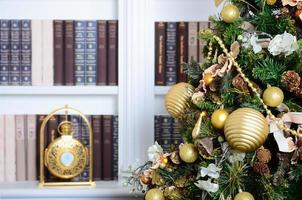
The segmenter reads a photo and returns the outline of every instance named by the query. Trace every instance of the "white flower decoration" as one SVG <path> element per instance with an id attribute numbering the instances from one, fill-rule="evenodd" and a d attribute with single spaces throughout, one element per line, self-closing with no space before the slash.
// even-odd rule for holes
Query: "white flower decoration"
<path id="1" fill-rule="evenodd" d="M 156 142 L 155 143 L 155 144 L 149 147 L 147 153 L 148 151 L 148 155 L 149 161 L 155 162 L 156 161 L 160 158 L 161 155 L 163 155 L 163 150 L 161 146 Z"/>
<path id="2" fill-rule="evenodd" d="M 203 167 L 201 167 L 200 173 L 201 177 L 209 176 L 210 177 L 215 179 L 219 178 L 220 174 L 219 173 L 221 169 L 216 166 L 216 165 L 212 163 L 210 164 L 209 164 L 207 168 Z"/>
<path id="3" fill-rule="evenodd" d="M 286 32 L 282 33 L 284 34 L 279 34 L 274 37 L 273 40 L 270 41 L 268 48 L 269 52 L 274 56 L 280 55 L 281 54 L 285 54 L 283 55 L 287 56 L 291 54 L 298 49 L 298 45 L 296 37 Z"/>
<path id="4" fill-rule="evenodd" d="M 218 191 L 219 187 L 219 185 L 215 183 L 213 183 L 212 184 L 211 179 L 206 180 L 208 181 L 200 180 L 196 183 L 195 184 L 197 187 L 208 192 L 210 192 L 214 193 Z"/>
<path id="5" fill-rule="evenodd" d="M 247 33 L 243 33 L 242 38 L 242 46 L 245 48 L 252 48 L 255 54 L 260 52 L 262 51 L 262 47 L 260 43 L 257 41 L 259 40 L 257 35 L 254 33 L 255 34 Z"/>
<path id="6" fill-rule="evenodd" d="M 243 152 L 235 150 L 230 150 L 229 153 L 230 153 L 228 157 L 228 161 L 231 163 L 240 162 L 244 160 L 246 154 Z"/>

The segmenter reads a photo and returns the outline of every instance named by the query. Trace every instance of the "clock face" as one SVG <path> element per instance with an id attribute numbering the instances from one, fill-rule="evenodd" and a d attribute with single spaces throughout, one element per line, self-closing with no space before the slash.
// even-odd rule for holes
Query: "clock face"
<path id="1" fill-rule="evenodd" d="M 75 160 L 74 155 L 72 152 L 66 151 L 68 152 L 63 152 L 60 157 L 61 164 L 67 167 L 71 166 L 73 164 L 74 160 Z"/>

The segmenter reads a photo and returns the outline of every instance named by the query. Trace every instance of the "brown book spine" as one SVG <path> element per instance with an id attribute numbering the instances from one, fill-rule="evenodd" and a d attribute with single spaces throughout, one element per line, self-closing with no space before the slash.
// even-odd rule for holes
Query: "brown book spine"
<path id="1" fill-rule="evenodd" d="M 155 85 L 165 85 L 165 49 L 166 33 L 165 35 L 166 24 L 163 22 L 156 22 L 155 25 Z"/>
<path id="2" fill-rule="evenodd" d="M 75 84 L 74 77 L 74 21 L 72 20 L 67 20 L 66 19 L 64 28 L 65 32 L 65 60 L 64 58 L 65 64 L 65 84 L 68 85 L 73 85 Z"/>
<path id="3" fill-rule="evenodd" d="M 64 41 L 64 21 L 62 20 L 55 20 L 54 23 L 54 85 L 64 85 L 64 53 L 63 49 Z"/>
<path id="4" fill-rule="evenodd" d="M 104 180 L 113 180 L 113 165 L 112 161 L 113 153 L 112 133 L 113 129 L 112 124 L 112 116 L 108 115 L 104 115 L 103 118 L 102 125 L 103 129 L 102 134 L 103 132 L 103 143 L 102 148 L 103 156 L 103 162 L 102 170 L 103 168 L 102 175 Z"/>
<path id="5" fill-rule="evenodd" d="M 178 49 L 178 69 L 177 67 L 178 73 L 178 82 L 186 82 L 186 75 L 184 72 L 184 63 L 187 63 L 188 56 L 188 52 L 187 47 L 188 49 L 187 42 L 188 38 L 187 37 L 187 23 L 185 22 L 179 22 L 178 27 Z"/>
<path id="6" fill-rule="evenodd" d="M 205 62 L 205 58 L 206 60 L 204 53 L 203 55 L 203 50 L 204 48 L 207 44 L 208 43 L 204 40 L 200 39 L 198 40 L 199 42 L 199 46 L 198 44 L 199 48 L 198 47 L 199 51 L 199 63 L 204 64 Z M 199 32 L 202 31 L 203 31 L 209 28 L 209 23 L 207 22 L 199 22 Z"/>
<path id="7" fill-rule="evenodd" d="M 107 22 L 103 20 L 99 20 L 97 23 L 98 39 L 97 43 L 98 47 L 97 52 L 97 85 L 106 85 L 107 83 Z"/>
<path id="8" fill-rule="evenodd" d="M 45 145 L 48 145 L 55 140 L 58 136 L 57 128 L 58 124 L 58 116 L 54 115 L 55 116 L 52 116 L 49 120 L 47 124 L 47 144 Z M 49 180 L 56 180 L 56 177 L 49 172 L 46 172 L 46 179 Z"/>
<path id="9" fill-rule="evenodd" d="M 108 85 L 117 85 L 118 83 L 118 21 L 114 20 L 110 20 L 112 21 L 108 21 L 108 66 L 107 64 L 108 70 Z"/>
<path id="10" fill-rule="evenodd" d="M 103 159 L 102 158 L 102 142 L 102 136 L 101 115 L 96 115 L 92 117 L 93 136 L 93 159 L 94 157 L 93 164 L 93 174 L 94 180 L 101 180 L 102 178 L 102 170 L 101 163 Z"/>
<path id="11" fill-rule="evenodd" d="M 38 175 L 37 177 L 39 180 L 40 176 L 40 137 L 41 139 L 40 135 L 40 131 L 41 125 L 46 116 L 44 115 L 38 115 L 37 120 L 37 124 L 36 122 L 37 128 L 36 127 L 37 133 L 37 149 L 36 147 L 37 151 L 36 150 L 37 154 L 37 173 Z M 44 132 L 44 149 L 47 145 L 47 127 L 45 127 Z M 44 177 L 47 174 L 45 170 L 44 171 Z"/>

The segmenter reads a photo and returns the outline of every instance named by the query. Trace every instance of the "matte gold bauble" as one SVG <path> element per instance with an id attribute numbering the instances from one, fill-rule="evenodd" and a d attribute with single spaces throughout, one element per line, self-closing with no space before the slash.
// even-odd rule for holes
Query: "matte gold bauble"
<path id="1" fill-rule="evenodd" d="M 275 4 L 277 0 L 266 0 L 266 3 L 269 5 L 274 5 Z"/>
<path id="2" fill-rule="evenodd" d="M 145 200 L 163 200 L 165 199 L 163 193 L 160 189 L 152 189 L 150 190 L 146 193 Z"/>
<path id="3" fill-rule="evenodd" d="M 194 87 L 191 85 L 187 83 L 182 82 L 175 85 L 170 88 L 165 97 L 165 105 L 166 109 L 171 116 L 175 118 L 180 118 L 186 111 L 190 106 L 190 99 L 194 92 Z"/>
<path id="4" fill-rule="evenodd" d="M 219 110 L 214 111 L 211 117 L 211 122 L 213 126 L 214 127 L 218 129 L 223 129 L 223 128 L 225 124 L 225 122 L 229 114 L 225 109 L 217 109 Z"/>
<path id="5" fill-rule="evenodd" d="M 185 144 L 180 147 L 180 154 L 179 152 L 181 160 L 187 163 L 192 163 L 196 161 L 198 157 L 198 153 L 197 150 L 193 144 Z"/>
<path id="6" fill-rule="evenodd" d="M 244 152 L 250 152 L 254 151 L 264 144 L 269 132 L 269 127 L 265 117 L 258 111 L 250 108 L 239 108 L 230 114 L 227 119 L 224 127 L 224 131 L 225 137 L 229 145 L 234 149 Z"/>
<path id="7" fill-rule="evenodd" d="M 238 19 L 240 15 L 239 9 L 234 5 L 230 4 L 229 4 L 225 6 L 224 7 L 221 12 L 221 16 L 223 21 L 227 23 L 232 23 Z"/>
<path id="8" fill-rule="evenodd" d="M 276 107 L 280 105 L 283 101 L 284 97 L 283 91 L 280 88 L 276 87 L 269 87 L 264 91 L 263 95 L 263 99 L 265 104 L 271 107 Z"/>
<path id="9" fill-rule="evenodd" d="M 214 79 L 211 74 L 205 74 L 203 78 L 204 84 L 207 86 L 209 86 L 212 82 Z"/>
<path id="10" fill-rule="evenodd" d="M 239 193 L 235 196 L 234 200 L 255 200 L 253 196 L 253 195 L 248 192 L 241 192 Z"/>

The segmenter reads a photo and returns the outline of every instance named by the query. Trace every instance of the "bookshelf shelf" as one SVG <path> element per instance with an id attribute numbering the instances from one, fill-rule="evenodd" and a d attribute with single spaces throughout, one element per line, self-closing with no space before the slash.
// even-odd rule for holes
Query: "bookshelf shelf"
<path id="1" fill-rule="evenodd" d="M 171 87 L 172 86 L 156 86 L 155 85 L 154 90 L 155 95 L 160 96 L 164 96 L 168 91 Z"/>

